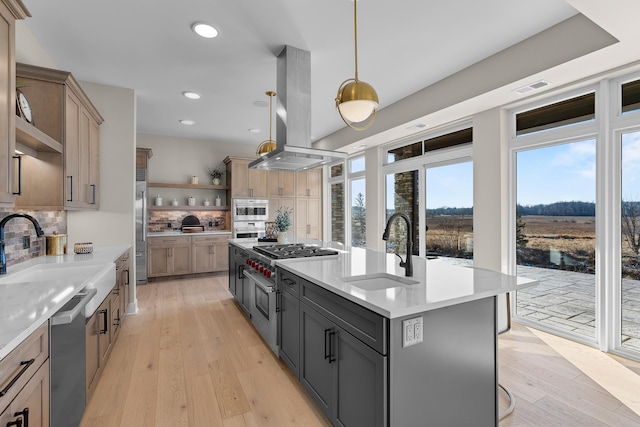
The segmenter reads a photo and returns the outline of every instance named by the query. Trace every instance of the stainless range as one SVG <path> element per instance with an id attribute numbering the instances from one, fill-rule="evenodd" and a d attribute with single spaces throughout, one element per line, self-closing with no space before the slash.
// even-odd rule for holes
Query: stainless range
<path id="1" fill-rule="evenodd" d="M 282 244 L 280 245 L 265 245 L 255 246 L 250 250 L 243 273 L 250 283 L 250 314 L 252 322 L 274 353 L 278 356 L 277 337 L 277 310 L 278 302 L 276 290 L 276 277 L 275 260 L 284 259 L 337 255 L 338 251 L 305 244 Z"/>

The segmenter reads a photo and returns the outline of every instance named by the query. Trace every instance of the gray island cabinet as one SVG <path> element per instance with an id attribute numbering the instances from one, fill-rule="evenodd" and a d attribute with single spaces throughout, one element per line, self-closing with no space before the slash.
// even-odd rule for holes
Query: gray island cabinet
<path id="1" fill-rule="evenodd" d="M 498 426 L 497 329 L 498 311 L 497 307 L 498 295 L 532 286 L 538 282 L 483 269 L 455 266 L 445 262 L 414 257 L 414 276 L 406 279 L 395 255 L 359 248 L 344 248 L 328 242 L 317 242 L 322 246 L 339 249 L 339 255 L 276 260 L 277 351 L 282 359 L 333 425 L 349 427 L 372 426 L 406 427 L 425 426 Z M 241 256 L 229 273 L 230 289 L 242 305 L 243 295 Z M 255 244 L 231 240 L 230 252 L 238 256 Z"/>

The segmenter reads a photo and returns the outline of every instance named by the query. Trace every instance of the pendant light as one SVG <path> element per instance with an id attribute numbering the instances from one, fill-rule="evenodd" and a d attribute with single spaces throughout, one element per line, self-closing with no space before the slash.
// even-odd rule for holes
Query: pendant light
<path id="1" fill-rule="evenodd" d="M 273 91 L 267 91 L 266 94 L 269 98 L 269 108 L 270 112 L 269 127 L 269 139 L 262 142 L 258 147 L 256 151 L 256 156 L 262 156 L 268 154 L 276 149 L 276 142 L 272 138 L 272 99 L 277 93 Z"/>
<path id="2" fill-rule="evenodd" d="M 358 79 L 357 32 L 357 0 L 353 0 L 354 6 L 354 35 L 355 57 L 355 77 L 345 80 L 339 87 L 336 99 L 336 107 L 341 117 L 346 124 L 353 129 L 358 130 L 365 130 L 372 124 L 378 108 L 378 97 L 376 92 L 371 85 Z"/>

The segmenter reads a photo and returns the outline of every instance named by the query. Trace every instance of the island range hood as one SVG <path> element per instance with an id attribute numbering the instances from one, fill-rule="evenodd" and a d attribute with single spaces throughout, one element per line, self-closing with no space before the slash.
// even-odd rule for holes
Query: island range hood
<path id="1" fill-rule="evenodd" d="M 315 149 L 311 147 L 311 71 L 310 52 L 285 45 L 277 60 L 276 134 L 276 149 L 269 153 L 258 158 L 249 164 L 249 168 L 258 169 L 300 171 L 347 158 L 347 153 L 327 150 Z"/>

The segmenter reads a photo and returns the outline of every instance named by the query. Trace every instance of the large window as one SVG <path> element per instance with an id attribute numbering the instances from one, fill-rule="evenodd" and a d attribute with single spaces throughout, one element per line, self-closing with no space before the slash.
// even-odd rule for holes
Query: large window
<path id="1" fill-rule="evenodd" d="M 472 129 L 467 126 L 438 133 L 427 137 L 417 142 L 410 141 L 387 149 L 385 172 L 385 216 L 387 220 L 395 213 L 402 213 L 408 216 L 412 225 L 413 254 L 443 259 L 464 258 L 470 259 L 465 264 L 471 264 L 473 249 L 472 223 L 473 219 L 473 178 L 471 157 L 472 147 Z M 386 244 L 387 252 L 406 254 L 406 224 L 398 219 L 392 224 L 390 237 Z"/>
<path id="2" fill-rule="evenodd" d="M 541 283 L 537 286 L 517 292 L 516 303 L 516 315 L 551 328 L 594 339 L 596 334 L 595 286 L 596 208 L 595 204 L 596 196 L 595 170 L 596 150 L 595 139 L 542 147 L 517 152 L 516 258 L 518 275 L 536 279 Z"/>
<path id="3" fill-rule="evenodd" d="M 441 256 L 453 258 L 473 259 L 473 165 L 471 161 L 459 163 L 426 168 L 426 224 L 428 228 L 426 234 L 426 244 L 427 256 Z"/>
<path id="4" fill-rule="evenodd" d="M 621 268 L 620 317 L 620 337 L 621 347 L 640 352 L 640 131 L 624 132 L 621 139 L 622 146 L 621 155 L 622 160 L 621 187 Z"/>
<path id="5" fill-rule="evenodd" d="M 386 210 L 386 221 L 395 213 L 403 213 L 408 216 L 412 223 L 413 249 L 413 254 L 419 254 L 421 241 L 418 230 L 420 230 L 419 215 L 419 209 L 420 203 L 418 189 L 418 171 L 413 170 L 386 175 L 386 198 L 385 202 Z M 386 250 L 390 253 L 406 254 L 406 239 L 407 235 L 406 224 L 399 219 L 394 222 L 391 229 L 390 236 L 386 244 Z"/>
<path id="6" fill-rule="evenodd" d="M 348 160 L 349 169 L 348 178 L 350 193 L 350 207 L 349 211 L 350 219 L 350 225 L 351 245 L 354 247 L 366 247 L 366 188 L 364 176 L 365 170 L 365 157 L 362 155 Z"/>
<path id="7" fill-rule="evenodd" d="M 345 238 L 346 229 L 345 224 L 345 195 L 344 172 L 344 163 L 339 163 L 329 167 L 330 172 L 328 181 L 330 190 L 329 211 L 329 220 L 327 224 L 331 241 L 338 242 L 344 244 L 346 243 Z"/>

